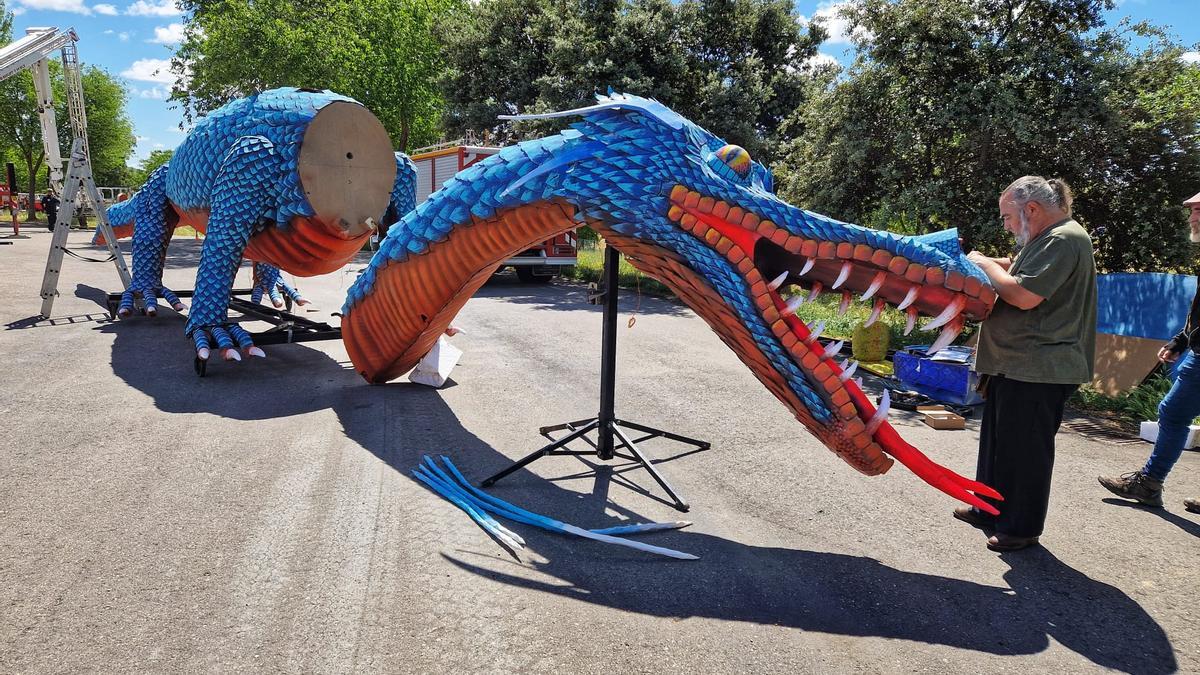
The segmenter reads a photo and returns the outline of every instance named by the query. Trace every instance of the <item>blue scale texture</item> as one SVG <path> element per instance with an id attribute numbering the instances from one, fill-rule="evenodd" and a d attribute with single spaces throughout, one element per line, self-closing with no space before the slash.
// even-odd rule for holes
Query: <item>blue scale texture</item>
<path id="1" fill-rule="evenodd" d="M 796 235 L 827 241 L 869 245 L 920 264 L 955 271 L 986 281 L 986 276 L 959 251 L 954 230 L 923 237 L 907 237 L 865 228 L 794 207 L 774 196 L 771 171 L 754 161 L 744 177 L 733 171 L 715 154 L 727 143 L 655 101 L 633 96 L 609 94 L 588 108 L 539 116 L 575 119 L 568 129 L 558 135 L 514 145 L 464 171 L 390 229 L 377 255 L 350 289 L 342 311 L 347 314 L 372 291 L 379 269 L 422 254 L 454 228 L 468 223 L 471 216 L 487 217 L 497 210 L 559 198 L 574 205 L 583 216 L 602 221 L 623 235 L 640 238 L 681 256 L 707 280 L 757 340 L 758 345 L 818 420 L 831 416 L 816 385 L 809 382 L 759 316 L 744 280 L 726 259 L 667 219 L 669 190 L 678 185 L 741 207 Z"/>

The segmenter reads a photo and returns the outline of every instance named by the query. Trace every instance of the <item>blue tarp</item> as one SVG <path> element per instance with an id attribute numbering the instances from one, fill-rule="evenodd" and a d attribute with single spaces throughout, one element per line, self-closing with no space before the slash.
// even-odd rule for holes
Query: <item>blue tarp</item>
<path id="1" fill-rule="evenodd" d="M 1186 320 L 1191 301 L 1196 292 L 1197 280 L 1195 276 L 1157 273 L 1119 273 L 1101 275 L 1097 277 L 1098 299 L 1097 329 L 1099 333 L 1164 340 L 1168 340 L 1181 330 Z"/>

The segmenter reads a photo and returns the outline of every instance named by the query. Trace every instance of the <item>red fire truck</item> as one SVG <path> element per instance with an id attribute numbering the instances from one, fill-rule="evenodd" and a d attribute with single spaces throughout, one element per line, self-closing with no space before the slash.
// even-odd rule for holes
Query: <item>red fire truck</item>
<path id="1" fill-rule="evenodd" d="M 417 169 L 416 204 L 420 205 L 433 193 L 458 172 L 487 157 L 500 152 L 501 148 L 469 145 L 457 141 L 419 149 L 412 157 Z M 522 282 L 545 282 L 559 275 L 565 267 L 575 265 L 577 261 L 577 241 L 575 231 L 571 230 L 536 245 L 507 260 L 501 267 L 512 266 Z"/>

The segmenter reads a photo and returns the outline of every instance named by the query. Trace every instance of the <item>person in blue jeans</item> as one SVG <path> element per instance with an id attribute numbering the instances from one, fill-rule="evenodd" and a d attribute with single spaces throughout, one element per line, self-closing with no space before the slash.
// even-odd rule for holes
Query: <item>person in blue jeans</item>
<path id="1" fill-rule="evenodd" d="M 1174 384 L 1159 406 L 1158 434 L 1153 451 L 1142 469 L 1119 476 L 1099 476 L 1100 484 L 1118 496 L 1155 507 L 1163 507 L 1163 485 L 1169 473 L 1182 454 L 1192 420 L 1200 415 L 1200 289 L 1199 287 L 1183 330 L 1159 350 L 1158 358 L 1164 363 L 1172 363 L 1182 358 L 1178 366 Z M 1185 202 L 1190 209 L 1190 241 L 1200 244 L 1200 192 Z M 1183 502 L 1188 511 L 1200 513 L 1200 498 L 1188 498 Z"/>

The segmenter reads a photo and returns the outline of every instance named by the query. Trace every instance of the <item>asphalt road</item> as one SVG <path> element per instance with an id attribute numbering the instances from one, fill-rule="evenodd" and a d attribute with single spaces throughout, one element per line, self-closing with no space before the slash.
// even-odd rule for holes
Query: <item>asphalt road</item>
<path id="1" fill-rule="evenodd" d="M 52 322 L 34 320 L 49 234 L 31 230 L 0 250 L 0 626 L 0 672 L 265 670 L 287 672 L 1084 672 L 1111 669 L 1137 673 L 1200 672 L 1200 516 L 1182 511 L 1181 498 L 1200 491 L 1200 454 L 1187 453 L 1169 482 L 1167 511 L 1143 510 L 1110 500 L 1094 476 L 1139 467 L 1150 447 L 1097 441 L 1062 432 L 1045 547 L 1003 555 L 986 551 L 982 534 L 949 517 L 955 503 L 898 465 L 885 477 L 861 477 L 813 439 L 696 316 L 677 303 L 625 294 L 619 348 L 617 414 L 712 442 L 712 450 L 695 453 L 663 440 L 646 444 L 662 470 L 692 504 L 692 528 L 645 539 L 701 556 L 694 562 L 675 561 L 514 525 L 530 544 L 520 561 L 506 554 L 461 512 L 410 478 L 423 453 L 447 453 L 474 479 L 487 475 L 542 444 L 538 427 L 596 413 L 600 315 L 576 285 L 525 286 L 510 276 L 494 279 L 460 313 L 462 363 L 440 392 L 404 382 L 369 387 L 354 373 L 338 341 L 269 347 L 267 360 L 212 366 L 206 379 L 196 378 L 179 315 L 109 322 L 101 298 L 117 281 L 112 266 L 67 259 Z M 645 472 L 590 467 L 569 456 L 542 460 L 496 485 L 496 495 L 587 528 L 628 519 L 677 520 Z M 897 411 L 891 423 L 935 460 L 972 475 L 978 431 L 933 431 Z M 338 309 L 359 262 L 346 271 L 300 282 L 322 319 Z M 192 286 L 198 243 L 175 240 L 165 280 L 179 289 Z"/>

